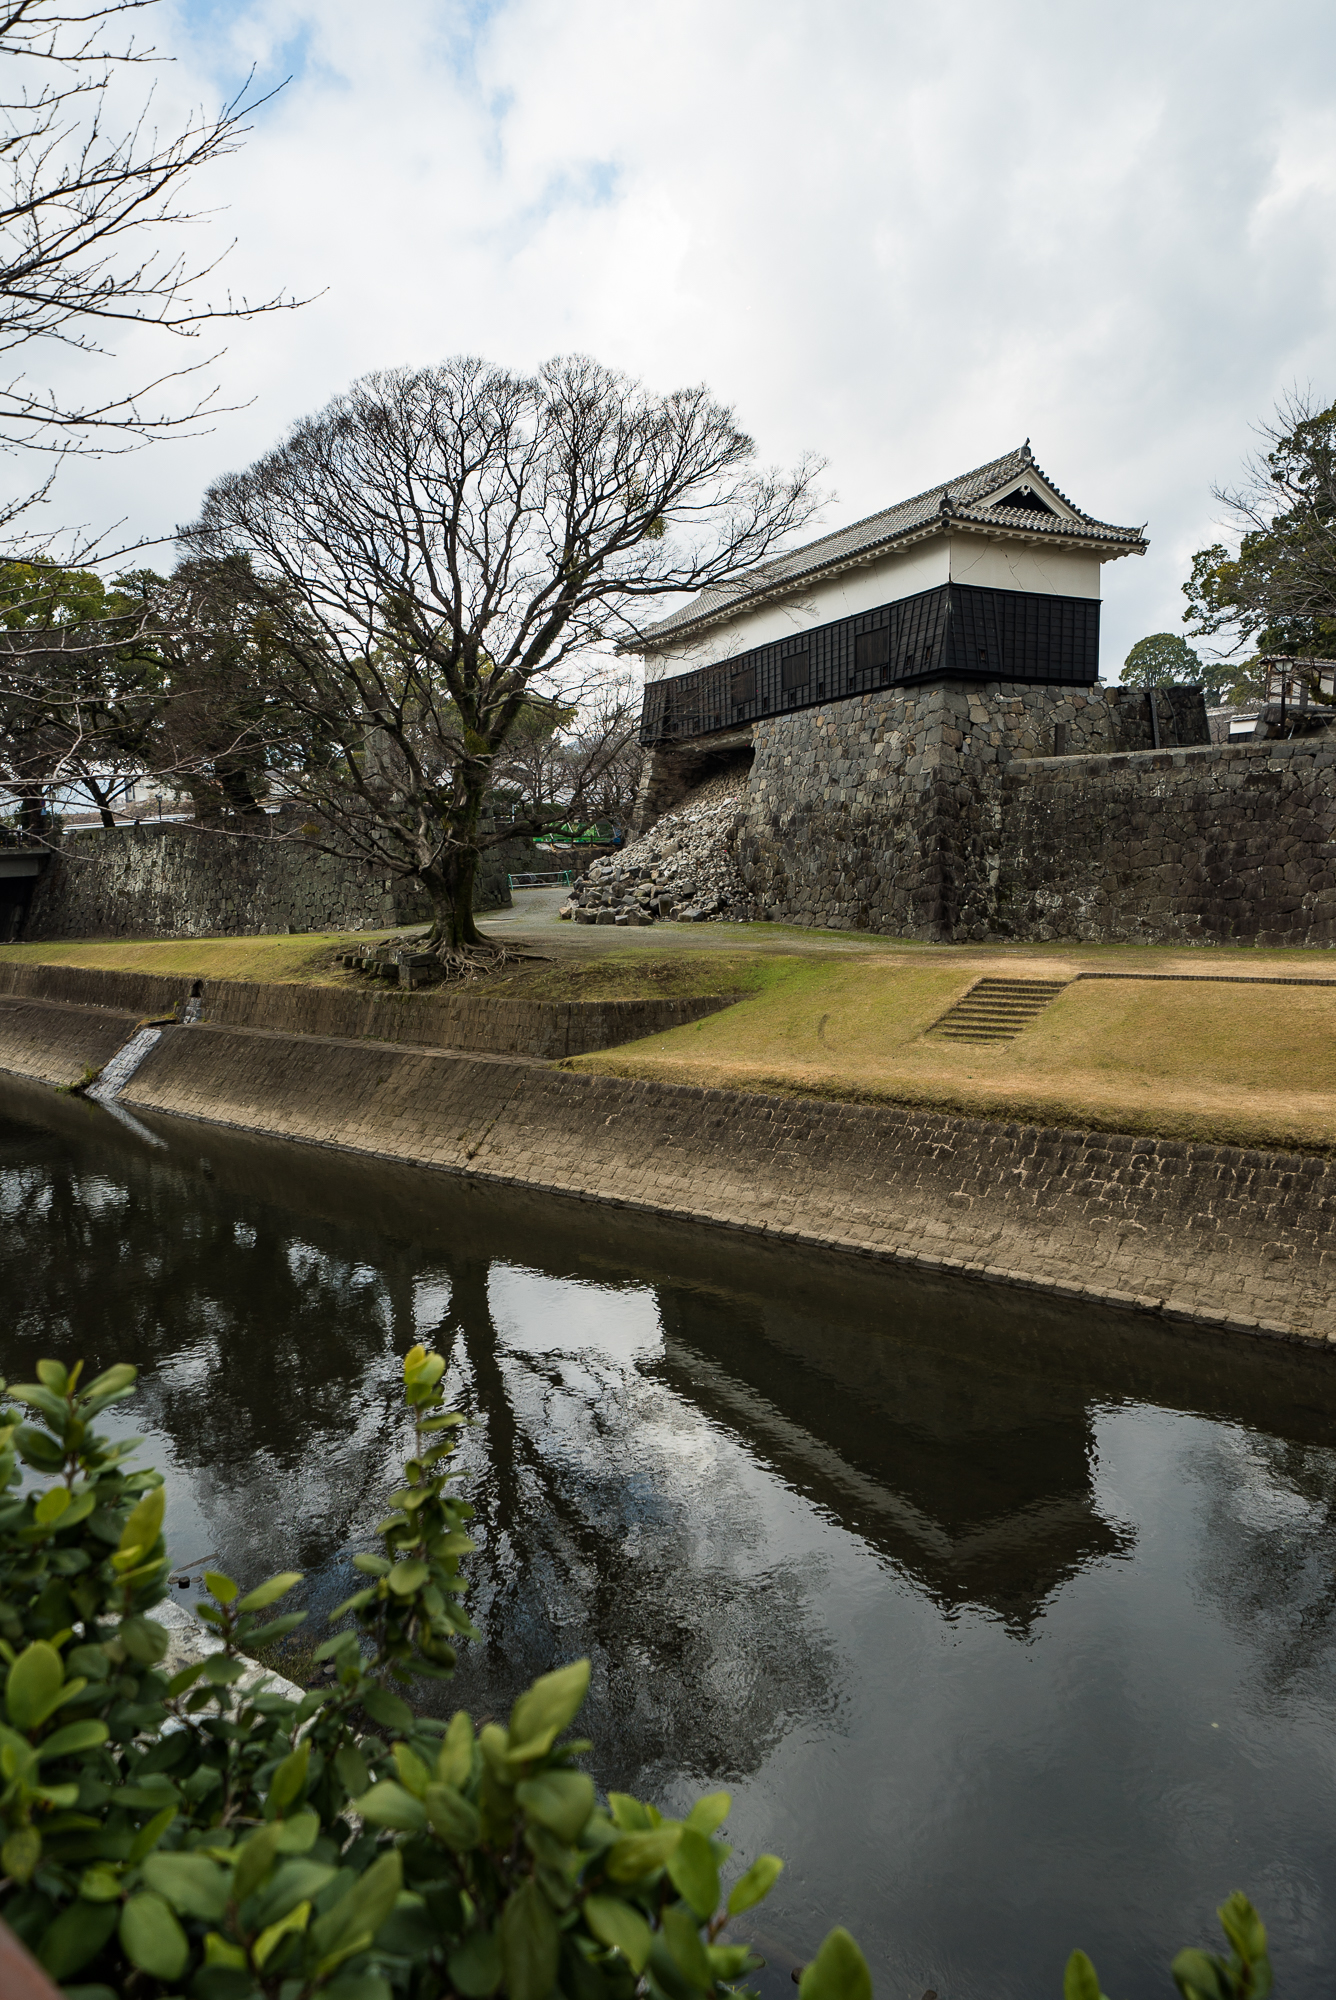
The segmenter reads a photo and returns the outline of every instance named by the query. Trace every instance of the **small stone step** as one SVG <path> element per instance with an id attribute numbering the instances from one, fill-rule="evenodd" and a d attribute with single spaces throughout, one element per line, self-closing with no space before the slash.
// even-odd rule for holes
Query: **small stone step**
<path id="1" fill-rule="evenodd" d="M 1031 981 L 996 978 L 982 978 L 925 1032 L 936 1038 L 972 1042 L 1008 1042 L 1032 1022 L 1065 988 L 1067 981 Z"/>

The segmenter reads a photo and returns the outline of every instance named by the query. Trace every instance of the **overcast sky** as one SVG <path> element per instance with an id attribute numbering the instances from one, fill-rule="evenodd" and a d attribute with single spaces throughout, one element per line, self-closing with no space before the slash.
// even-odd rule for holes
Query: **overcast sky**
<path id="1" fill-rule="evenodd" d="M 166 0 L 146 24 L 177 61 L 159 80 L 159 115 L 231 92 L 253 64 L 265 85 L 292 76 L 238 155 L 197 182 L 196 201 L 222 211 L 196 233 L 199 245 L 238 238 L 224 270 L 239 291 L 321 293 L 315 304 L 232 331 L 219 373 L 227 401 L 249 404 L 201 437 L 164 444 L 66 482 L 59 513 L 155 535 L 192 516 L 209 479 L 252 458 L 361 371 L 471 351 L 522 369 L 557 351 L 583 349 L 664 389 L 701 380 L 735 406 L 768 463 L 812 449 L 828 459 L 826 527 L 848 522 L 1030 439 L 1039 463 L 1081 508 L 1113 523 L 1148 523 L 1150 553 L 1105 568 L 1102 672 L 1111 679 L 1135 638 L 1179 624 L 1191 552 L 1217 536 L 1210 486 L 1236 474 L 1254 423 L 1294 384 L 1336 398 L 1336 12 L 1327 0 L 1251 1 L 906 5 L 900 0 L 673 0 L 380 1 Z M 117 367 L 156 360 L 125 341 Z"/>

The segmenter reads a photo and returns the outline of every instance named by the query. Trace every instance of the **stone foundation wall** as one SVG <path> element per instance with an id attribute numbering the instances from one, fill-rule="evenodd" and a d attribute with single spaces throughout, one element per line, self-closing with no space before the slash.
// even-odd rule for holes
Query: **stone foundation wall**
<path id="1" fill-rule="evenodd" d="M 1336 740 L 1323 736 L 1230 745 L 1206 744 L 1201 696 L 1190 689 L 1161 693 L 1160 736 L 1199 736 L 1200 747 L 1149 749 L 1150 711 L 1144 695 L 1114 690 L 977 689 L 959 685 L 889 691 L 759 724 L 747 805 L 731 835 L 740 875 L 763 912 L 779 920 L 929 939 L 1130 940 L 1162 942 L 1244 941 L 1293 946 L 1336 944 Z"/>
<path id="2" fill-rule="evenodd" d="M 262 835 L 249 837 L 169 822 L 68 833 L 38 879 L 20 935 L 25 941 L 64 938 L 233 935 L 382 928 L 428 921 L 432 906 L 422 890 L 365 862 L 321 854 L 294 839 L 292 825 L 272 820 Z M 525 840 L 487 850 L 480 873 L 477 908 L 509 907 L 508 873 L 550 865 Z"/>
<path id="3" fill-rule="evenodd" d="M 1145 700 L 1111 701 L 1103 690 L 1027 688 L 941 683 L 920 688 L 889 689 L 758 722 L 746 808 L 733 838 L 739 873 L 763 912 L 785 921 L 927 938 L 954 936 L 955 854 L 978 837 L 974 822 L 990 814 L 1001 774 L 1017 757 L 1049 755 L 1056 739 L 1076 753 L 1128 748 L 1150 724 Z"/>
<path id="4" fill-rule="evenodd" d="M 1067 758 L 1012 764 L 1003 775 L 997 800 L 972 816 L 962 815 L 951 936 L 1209 943 L 1240 940 L 1272 946 L 1333 946 L 1336 938 L 1336 740 L 1308 738 L 1123 757 Z"/>

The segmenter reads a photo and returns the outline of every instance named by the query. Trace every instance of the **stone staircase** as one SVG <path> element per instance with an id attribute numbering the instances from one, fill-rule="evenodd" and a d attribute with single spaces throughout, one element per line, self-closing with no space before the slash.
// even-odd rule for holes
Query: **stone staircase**
<path id="1" fill-rule="evenodd" d="M 985 977 L 981 979 L 926 1032 L 935 1038 L 974 1043 L 1008 1042 L 1013 1039 L 1065 989 L 1068 980 L 1047 981 Z"/>

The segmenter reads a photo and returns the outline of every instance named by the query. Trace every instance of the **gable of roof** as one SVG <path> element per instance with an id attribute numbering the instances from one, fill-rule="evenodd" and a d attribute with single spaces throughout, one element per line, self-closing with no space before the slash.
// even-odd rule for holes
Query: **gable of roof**
<path id="1" fill-rule="evenodd" d="M 1020 448 L 763 564 L 729 583 L 707 589 L 675 613 L 647 628 L 638 641 L 625 643 L 619 651 L 637 651 L 736 614 L 753 602 L 784 595 L 827 574 L 865 562 L 948 521 L 967 527 L 994 527 L 1110 549 L 1119 554 L 1145 549 L 1144 529 L 1111 525 L 1084 514 L 1036 464 L 1027 441 Z M 1071 511 L 1067 516 L 1025 502 L 1012 508 L 998 504 L 1026 476 L 1036 478 Z"/>

